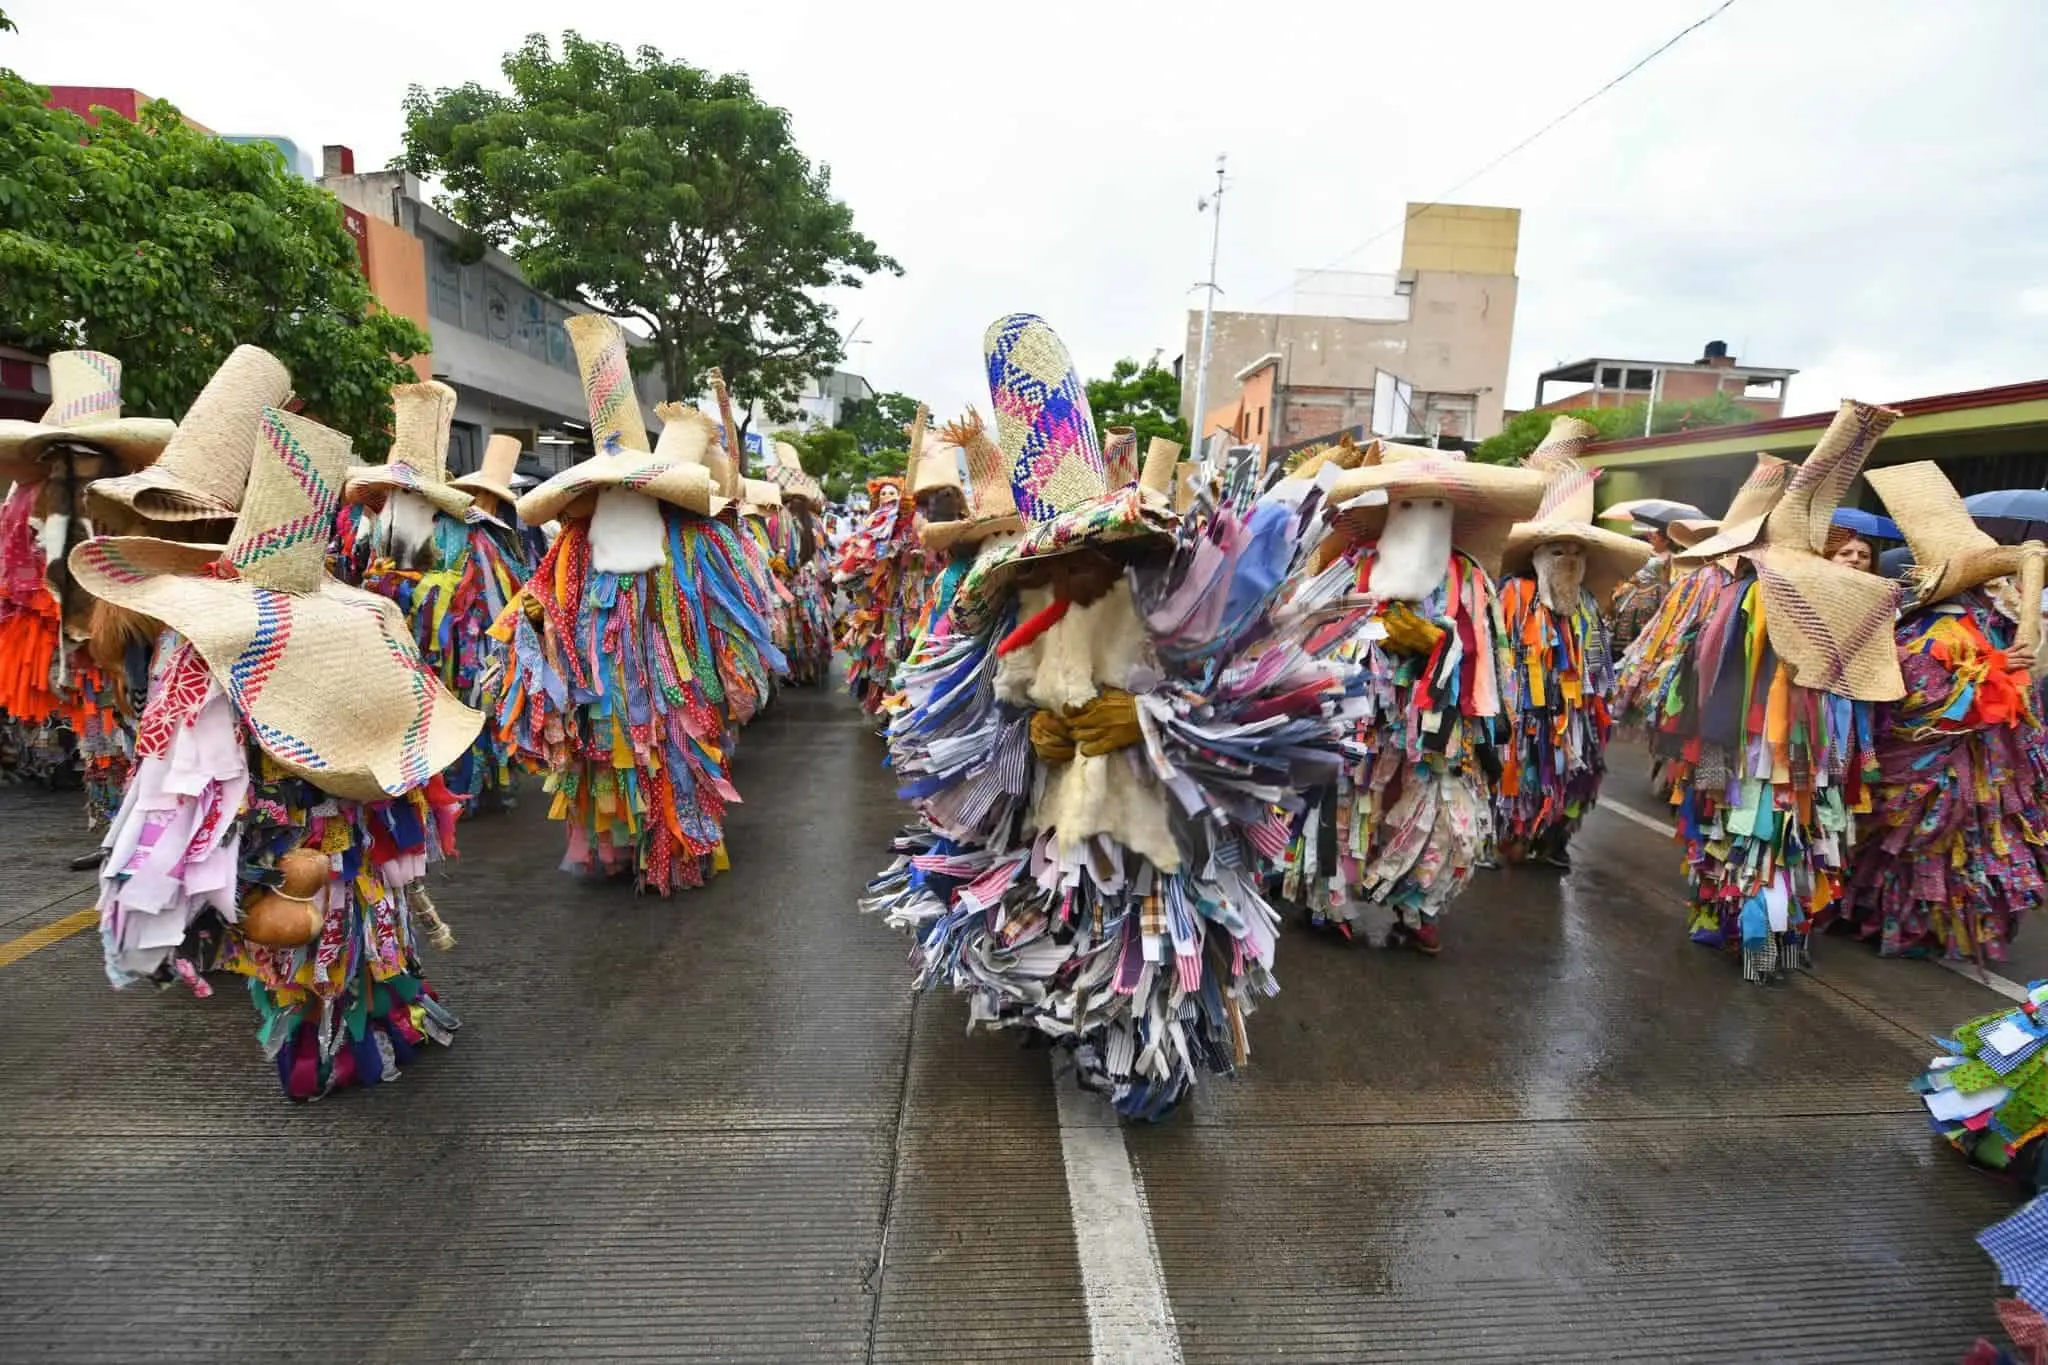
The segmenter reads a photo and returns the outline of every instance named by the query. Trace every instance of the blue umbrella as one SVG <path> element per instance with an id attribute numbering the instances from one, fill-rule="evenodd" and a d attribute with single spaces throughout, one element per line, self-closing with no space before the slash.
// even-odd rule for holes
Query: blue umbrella
<path id="1" fill-rule="evenodd" d="M 1964 504 L 1973 519 L 1988 532 L 2003 541 L 2012 542 L 2048 536 L 2048 490 L 2040 489 L 1991 490 L 1964 498 Z"/>
<path id="2" fill-rule="evenodd" d="M 1885 551 L 1879 556 L 1878 563 L 1879 572 L 1889 579 L 1901 579 L 1914 563 L 1910 549 L 1902 545 Z"/>
<path id="3" fill-rule="evenodd" d="M 1860 536 L 1902 541 L 1903 537 L 1895 522 L 1886 517 L 1855 508 L 1839 508 L 1833 513 L 1832 524 Z"/>

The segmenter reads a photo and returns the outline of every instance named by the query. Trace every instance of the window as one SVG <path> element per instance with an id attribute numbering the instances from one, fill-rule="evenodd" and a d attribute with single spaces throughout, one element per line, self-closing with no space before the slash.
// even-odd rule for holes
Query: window
<path id="1" fill-rule="evenodd" d="M 1625 389 L 1632 391 L 1649 391 L 1653 385 L 1653 372 L 1648 369 L 1628 369 L 1626 373 Z"/>
<path id="2" fill-rule="evenodd" d="M 1257 417 L 1257 424 L 1255 435 L 1263 436 L 1264 432 L 1264 423 L 1265 409 L 1261 408 L 1258 412 Z"/>

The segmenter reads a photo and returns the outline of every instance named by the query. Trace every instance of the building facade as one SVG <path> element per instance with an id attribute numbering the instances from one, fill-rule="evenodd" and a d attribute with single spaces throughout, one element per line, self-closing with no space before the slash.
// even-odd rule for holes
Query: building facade
<path id="1" fill-rule="evenodd" d="M 1496 433 L 1501 424 L 1517 294 L 1518 208 L 1411 203 L 1405 225 L 1400 270 L 1393 274 L 1320 271 L 1298 272 L 1290 308 L 1282 312 L 1219 312 L 1214 314 L 1209 379 L 1210 406 L 1199 425 L 1203 436 L 1222 431 L 1241 441 L 1273 449 L 1358 425 L 1393 438 L 1475 440 Z M 1183 376 L 1181 416 L 1192 421 L 1203 326 L 1199 310 L 1189 310 L 1185 354 L 1194 359 Z"/>
<path id="2" fill-rule="evenodd" d="M 1563 412 L 1586 408 L 1623 407 L 1634 403 L 1699 401 L 1720 393 L 1756 411 L 1758 420 L 1772 420 L 1784 416 L 1790 379 L 1798 370 L 1740 365 L 1723 341 L 1709 341 L 1698 360 L 1682 362 L 1633 360 L 1594 357 L 1555 367 L 1538 375 L 1535 409 Z M 1553 394 L 1554 386 L 1571 385 L 1565 394 Z"/>

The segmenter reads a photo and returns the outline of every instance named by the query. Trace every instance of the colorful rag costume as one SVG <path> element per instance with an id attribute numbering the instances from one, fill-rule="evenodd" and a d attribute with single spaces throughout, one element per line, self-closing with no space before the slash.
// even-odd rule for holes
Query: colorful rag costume
<path id="1" fill-rule="evenodd" d="M 726 865 L 723 837 L 725 806 L 739 799 L 728 772 L 735 734 L 767 698 L 771 676 L 783 666 L 747 571 L 738 530 L 716 516 L 729 505 L 713 488 L 711 419 L 692 407 L 664 403 L 660 446 L 651 452 L 631 385 L 624 336 L 609 318 L 589 314 L 568 320 L 589 402 L 596 455 L 552 477 L 519 500 L 518 515 L 531 526 L 562 517 L 563 527 L 530 581 L 492 630 L 512 646 L 507 677 L 494 722 L 508 745 L 544 766 L 552 817 L 569 823 L 565 871 L 634 877 L 638 887 L 661 894 L 702 884 Z"/>
<path id="2" fill-rule="evenodd" d="M 1364 903 L 1385 904 L 1397 917 L 1388 943 L 1437 952 L 1436 920 L 1493 851 L 1495 782 L 1511 731 L 1504 690 L 1513 666 L 1499 620 L 1492 577 L 1511 527 L 1537 511 L 1547 480 L 1538 471 L 1477 464 L 1435 449 L 1374 445 L 1356 467 L 1336 472 L 1329 495 L 1343 552 L 1295 593 L 1296 609 L 1329 613 L 1310 646 L 1347 669 L 1349 759 L 1333 789 L 1317 793 L 1296 833 L 1284 890 L 1307 905 L 1312 920 L 1351 934 L 1364 917 Z"/>
<path id="3" fill-rule="evenodd" d="M 803 686 L 823 683 L 829 675 L 833 648 L 832 591 L 819 523 L 825 504 L 823 489 L 802 468 L 799 452 L 786 442 L 776 442 L 769 477 L 782 488 L 782 510 L 771 522 L 776 546 L 775 570 L 790 594 L 790 644 L 785 650 L 789 679 Z"/>
<path id="4" fill-rule="evenodd" d="M 1081 384 L 1061 343 L 1040 318 L 1012 314 L 989 329 L 985 350 L 1001 448 L 1007 456 L 1022 535 L 980 517 L 980 548 L 948 615 L 904 669 L 904 703 L 890 724 L 891 762 L 927 823 L 898 844 L 902 857 L 872 884 L 864 906 L 917 936 L 913 957 L 921 989 L 948 984 L 968 994 L 971 1024 L 1030 1030 L 1074 1051 L 1081 1080 L 1129 1117 L 1160 1118 L 1207 1072 L 1227 1072 L 1249 1055 L 1243 1017 L 1274 987 L 1270 974 L 1277 917 L 1258 889 L 1262 866 L 1282 845 L 1296 788 L 1328 777 L 1336 747 L 1324 706 L 1336 683 L 1292 635 L 1272 630 L 1269 609 L 1316 508 L 1225 509 L 1206 538 L 1185 527 L 1169 559 L 1173 519 L 1164 497 L 1177 447 L 1159 441 L 1142 482 L 1112 487 Z M 1133 549 L 1160 556 L 1134 565 L 1121 556 Z"/>
<path id="5" fill-rule="evenodd" d="M 1987 586 L 2011 574 L 2041 576 L 2040 547 L 2002 547 L 1974 525 L 1959 495 L 1936 464 L 1920 463 L 1869 471 L 1867 478 L 1886 503 L 1914 551 L 1916 599 L 1895 628 L 1905 696 L 1876 709 L 1877 767 L 1875 813 L 1857 850 L 1852 906 L 1846 916 L 1886 954 L 2001 961 L 2022 917 L 2048 897 L 2048 816 L 2042 812 L 2042 794 L 2048 791 L 2048 735 L 2029 661 L 2039 649 L 2039 616 L 2026 631 L 1996 605 Z M 2021 584 L 2020 600 L 2039 601 L 2038 582 Z"/>
<path id="6" fill-rule="evenodd" d="M 1687 931 L 1702 946 L 1742 950 L 1745 978 L 1759 983 L 1806 962 L 1812 923 L 1843 893 L 1856 813 L 1867 809 L 1876 763 L 1870 703 L 1897 699 L 1903 690 L 1890 637 L 1897 588 L 1886 580 L 1831 564 L 1820 555 L 1835 507 L 1896 413 L 1846 402 L 1820 443 L 1770 507 L 1688 548 L 1681 559 L 1726 562 L 1700 606 L 1701 624 L 1676 668 L 1693 689 L 1663 702 L 1662 749 L 1693 899 Z"/>
<path id="7" fill-rule="evenodd" d="M 96 520 L 124 529 L 137 524 L 135 518 L 88 507 L 89 490 L 97 480 L 124 475 L 155 460 L 176 433 L 169 420 L 124 417 L 121 412 L 121 364 L 114 356 L 92 351 L 64 351 L 49 356 L 51 402 L 39 421 L 0 420 L 0 475 L 15 484 L 0 506 L 0 768 L 13 777 L 49 783 L 82 779 L 90 825 L 102 824 L 113 811 L 133 759 L 133 719 L 126 658 L 95 659 L 88 645 L 92 601 L 69 584 L 64 561 L 71 547 L 94 534 Z"/>
<path id="8" fill-rule="evenodd" d="M 834 581 L 847 591 L 851 605 L 840 622 L 839 647 L 849 655 L 848 690 L 868 715 L 881 715 L 897 664 L 908 655 L 926 597 L 925 556 L 918 542 L 915 509 L 903 496 L 903 480 L 886 478 L 870 480 L 867 486 L 871 510 L 846 543 L 834 571 Z"/>
<path id="9" fill-rule="evenodd" d="M 203 430 L 210 445 L 182 453 L 246 471 L 242 510 L 225 550 L 142 537 L 96 537 L 74 551 L 69 562 L 78 586 L 116 607 L 163 622 L 137 738 L 138 764 L 106 839 L 99 900 L 106 967 L 114 984 L 182 978 L 203 995 L 213 958 L 249 978 L 262 1043 L 293 1100 L 392 1078 L 425 1041 L 447 1042 L 457 1022 L 426 984 L 417 959 L 419 937 L 453 943 L 418 884 L 428 862 L 451 851 L 455 804 L 436 774 L 469 746 L 483 718 L 460 703 L 425 669 L 393 604 L 325 577 L 322 565 L 347 466 L 348 438 L 267 405 L 233 451 L 234 421 L 250 397 L 283 403 L 290 387 L 273 360 L 256 375 L 257 387 L 199 421 L 198 405 L 180 437 Z"/>
<path id="10" fill-rule="evenodd" d="M 1581 469 L 1575 457 L 1598 433 L 1588 423 L 1562 416 L 1527 463 L 1551 480 L 1534 520 L 1513 529 L 1504 555 L 1500 599 L 1502 624 L 1513 658 L 1506 704 L 1513 728 L 1496 801 L 1497 834 L 1505 855 L 1516 860 L 1535 857 L 1562 864 L 1571 835 L 1597 800 L 1612 723 L 1609 704 L 1613 689 L 1612 651 L 1598 603 L 1651 555 L 1649 545 L 1594 525 L 1594 472 Z"/>

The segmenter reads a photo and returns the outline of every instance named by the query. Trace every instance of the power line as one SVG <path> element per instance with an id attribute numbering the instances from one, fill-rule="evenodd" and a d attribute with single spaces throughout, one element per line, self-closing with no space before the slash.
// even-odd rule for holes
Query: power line
<path id="1" fill-rule="evenodd" d="M 1335 268 L 1386 237 L 1429 209 L 1440 205 L 1451 196 L 1527 148 L 1592 103 L 1613 90 L 1667 51 L 1732 7 L 1736 0 L 1723 0 L 1716 8 L 1688 25 L 1597 89 L 1582 98 L 1537 130 L 1439 193 L 1436 197 L 1412 207 L 1401 218 L 1313 272 L 1318 273 Z M 1252 309 L 1284 292 L 1292 286 L 1283 286 L 1262 297 L 1253 304 Z"/>

